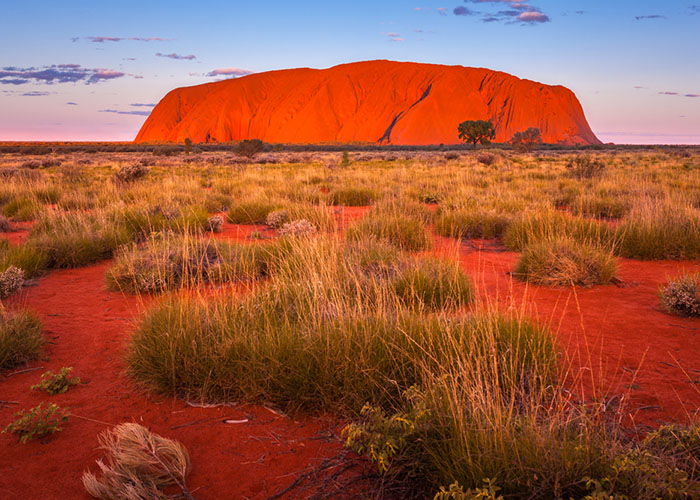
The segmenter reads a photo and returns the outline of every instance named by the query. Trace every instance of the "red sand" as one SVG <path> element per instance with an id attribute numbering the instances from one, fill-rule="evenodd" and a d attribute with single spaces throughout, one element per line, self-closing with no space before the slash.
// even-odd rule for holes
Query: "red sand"
<path id="1" fill-rule="evenodd" d="M 45 367 L 40 370 L 0 379 L 0 399 L 20 403 L 0 407 L 0 427 L 8 425 L 15 411 L 32 407 L 42 402 L 54 402 L 74 413 L 62 432 L 44 441 L 19 444 L 14 436 L 0 433 L 0 498 L 31 500 L 92 498 L 84 492 L 80 479 L 82 472 L 88 468 L 95 469 L 94 460 L 101 456 L 97 446 L 97 435 L 103 430 L 122 422 L 135 421 L 162 435 L 180 440 L 189 450 L 194 469 L 188 482 L 198 500 L 214 500 L 240 498 L 264 498 L 287 487 L 300 471 L 341 450 L 338 442 L 325 439 L 330 429 L 337 435 L 338 423 L 324 418 L 307 417 L 292 419 L 275 414 L 263 407 L 248 405 L 230 408 L 193 408 L 181 400 L 156 395 L 151 397 L 136 389 L 124 375 L 124 365 L 121 358 L 132 320 L 145 305 L 140 299 L 105 290 L 104 274 L 109 262 L 84 268 L 53 272 L 8 302 L 8 307 L 26 306 L 42 316 L 49 345 L 47 350 L 48 360 L 30 363 L 30 367 Z M 52 396 L 29 389 L 46 369 L 58 370 L 63 366 L 72 366 L 83 383 L 62 395 Z M 237 420 L 249 419 L 249 423 L 233 424 L 221 423 L 226 418 Z M 198 424 L 176 429 L 171 427 L 206 420 Z"/>
<path id="2" fill-rule="evenodd" d="M 42 315 L 49 344 L 46 360 L 29 364 L 43 369 L 0 379 L 0 399 L 20 402 L 16 405 L 0 406 L 0 427 L 8 424 L 14 411 L 50 401 L 69 408 L 74 413 L 63 432 L 47 440 L 22 445 L 12 436 L 0 434 L 0 498 L 33 500 L 87 498 L 79 479 L 83 470 L 92 468 L 100 453 L 96 448 L 98 432 L 121 422 L 136 421 L 161 434 L 181 441 L 188 447 L 194 467 L 189 482 L 197 499 L 265 498 L 289 485 L 300 471 L 339 451 L 338 443 L 324 438 L 329 430 L 337 434 L 338 422 L 309 416 L 289 420 L 262 407 L 249 405 L 230 408 L 192 408 L 181 400 L 142 393 L 126 378 L 121 357 L 132 321 L 151 301 L 106 291 L 103 274 L 110 263 L 106 262 L 85 268 L 53 272 L 6 303 L 12 308 L 25 306 Z M 467 242 L 461 244 L 450 239 L 437 237 L 434 253 L 458 255 L 461 265 L 473 276 L 482 297 L 498 301 L 502 307 L 521 306 L 552 326 L 572 362 L 572 380 L 580 371 L 586 399 L 629 393 L 632 423 L 655 425 L 669 421 L 684 421 L 700 407 L 700 319 L 684 319 L 660 312 L 656 295 L 658 285 L 682 270 L 698 270 L 698 262 L 642 262 L 621 259 L 619 275 L 626 286 L 601 286 L 588 289 L 554 289 L 534 287 L 513 281 L 507 273 L 512 270 L 518 254 L 490 247 L 491 243 Z M 71 366 L 84 383 L 64 394 L 52 397 L 29 389 L 46 369 L 57 370 L 63 366 Z M 221 237 L 244 239 L 259 227 L 226 225 Z M 366 207 L 340 209 L 336 213 L 342 227 L 367 212 Z M 242 424 L 223 424 L 225 418 L 250 421 Z M 198 424 L 172 428 L 194 422 Z"/>
<path id="3" fill-rule="evenodd" d="M 631 424 L 657 425 L 668 422 L 685 422 L 700 409 L 700 319 L 683 318 L 667 314 L 660 308 L 657 292 L 660 285 L 685 270 L 700 271 L 700 262 L 620 260 L 618 277 L 624 282 L 624 286 L 607 285 L 590 288 L 551 288 L 528 285 L 512 279 L 508 273 L 512 271 L 519 255 L 499 247 L 488 248 L 493 242 L 475 240 L 461 245 L 451 239 L 436 237 L 435 253 L 455 255 L 458 250 L 460 263 L 473 278 L 483 299 L 499 302 L 502 308 L 513 306 L 538 318 L 555 332 L 571 363 L 571 378 L 578 379 L 573 385 L 586 400 L 600 400 L 622 394 L 629 406 Z M 486 251 L 476 250 L 483 243 Z"/>
<path id="4" fill-rule="evenodd" d="M 497 142 L 506 142 L 517 132 L 533 127 L 539 128 L 545 143 L 600 144 L 587 122 L 581 105 L 573 92 L 562 86 L 546 85 L 488 69 L 378 60 L 345 64 L 322 70 L 305 68 L 264 72 L 238 78 L 172 90 L 155 107 L 137 135 L 135 142 L 171 141 L 182 142 L 188 137 L 195 142 L 226 141 L 255 138 L 274 143 L 362 142 L 400 144 L 459 144 L 457 125 L 466 120 L 493 120 Z"/>

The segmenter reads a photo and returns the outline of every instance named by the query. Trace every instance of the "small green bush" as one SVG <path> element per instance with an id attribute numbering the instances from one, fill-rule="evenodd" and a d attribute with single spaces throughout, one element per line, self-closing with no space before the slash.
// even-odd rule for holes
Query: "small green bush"
<path id="1" fill-rule="evenodd" d="M 43 408 L 42 403 L 26 412 L 23 410 L 14 414 L 15 421 L 8 425 L 3 431 L 3 433 L 11 433 L 17 435 L 21 443 L 25 443 L 36 438 L 46 437 L 62 430 L 61 425 L 68 421 L 69 414 L 67 409 L 62 408 L 53 403 Z"/>
<path id="2" fill-rule="evenodd" d="M 24 283 L 24 271 L 21 269 L 14 266 L 10 266 L 4 271 L 0 272 L 0 300 L 4 299 L 15 293 L 21 289 Z"/>
<path id="3" fill-rule="evenodd" d="M 42 390 L 51 395 L 63 394 L 68 391 L 71 386 L 76 385 L 80 383 L 80 378 L 71 376 L 72 367 L 62 367 L 57 374 L 49 370 L 42 374 L 40 383 L 30 386 L 31 390 Z"/>

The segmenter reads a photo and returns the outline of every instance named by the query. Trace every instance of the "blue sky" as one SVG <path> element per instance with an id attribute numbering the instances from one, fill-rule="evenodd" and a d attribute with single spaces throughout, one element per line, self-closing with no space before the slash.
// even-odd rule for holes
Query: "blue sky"
<path id="1" fill-rule="evenodd" d="M 172 88 L 206 82 L 245 73 L 296 67 L 322 68 L 352 61 L 382 59 L 486 67 L 549 84 L 561 84 L 575 91 L 594 131 L 604 141 L 623 143 L 700 143 L 700 0 L 653 1 L 457 0 L 401 0 L 338 2 L 138 1 L 103 2 L 93 1 L 17 1 L 4 4 L 0 39 L 0 140 L 132 140 L 153 105 Z"/>

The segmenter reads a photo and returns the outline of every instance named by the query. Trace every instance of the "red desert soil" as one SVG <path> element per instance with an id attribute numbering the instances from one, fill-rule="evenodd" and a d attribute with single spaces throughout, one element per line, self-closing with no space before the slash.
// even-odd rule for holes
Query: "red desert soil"
<path id="1" fill-rule="evenodd" d="M 607 285 L 590 288 L 551 288 L 528 285 L 513 279 L 508 273 L 512 271 L 519 255 L 487 241 L 470 241 L 459 244 L 450 239 L 435 236 L 436 246 L 432 253 L 454 255 L 458 251 L 460 264 L 473 277 L 483 299 L 492 303 L 496 300 L 502 308 L 512 306 L 533 315 L 552 329 L 565 349 L 574 391 L 589 401 L 624 395 L 630 414 L 628 421 L 633 425 L 654 426 L 669 422 L 685 422 L 700 410 L 700 319 L 684 318 L 667 314 L 660 307 L 657 294 L 659 286 L 683 271 L 700 271 L 700 262 L 680 261 L 640 261 L 620 259 L 618 276 L 624 286 Z"/>
<path id="2" fill-rule="evenodd" d="M 123 373 L 125 367 L 121 358 L 132 320 L 148 305 L 138 298 L 106 291 L 104 276 L 109 262 L 84 268 L 53 272 L 6 303 L 10 308 L 27 307 L 41 315 L 49 344 L 46 361 L 33 362 L 28 367 L 44 367 L 39 370 L 0 378 L 0 399 L 20 403 L 0 406 L 0 427 L 8 425 L 15 411 L 51 401 L 74 412 L 62 432 L 45 441 L 20 444 L 14 436 L 0 433 L 0 498 L 11 500 L 88 499 L 80 480 L 82 472 L 89 468 L 95 470 L 95 461 L 101 454 L 97 449 L 97 434 L 111 426 L 124 422 L 135 421 L 162 435 L 180 440 L 189 450 L 193 467 L 188 483 L 198 500 L 213 500 L 247 498 L 266 498 L 290 485 L 298 473 L 341 450 L 337 441 L 327 438 L 338 431 L 338 421 L 310 416 L 291 419 L 259 406 L 246 405 L 220 408 L 193 408 L 181 400 L 160 396 L 149 397 L 135 387 Z M 52 396 L 29 389 L 46 369 L 56 371 L 63 366 L 72 366 L 83 383 L 62 395 Z M 245 423 L 225 424 L 223 419 L 249 420 Z"/>
<path id="3" fill-rule="evenodd" d="M 79 479 L 83 469 L 92 468 L 100 453 L 96 448 L 98 432 L 121 422 L 136 421 L 161 434 L 182 441 L 190 451 L 194 469 L 188 481 L 197 499 L 264 498 L 288 486 L 299 472 L 340 451 L 337 442 L 325 438 L 338 430 L 338 422 L 310 416 L 290 419 L 259 406 L 245 405 L 228 408 L 192 408 L 180 399 L 147 395 L 135 388 L 123 372 L 122 354 L 132 321 L 150 301 L 105 290 L 104 275 L 108 261 L 85 268 L 53 272 L 8 302 L 11 308 L 25 306 L 41 314 L 49 341 L 48 360 L 29 364 L 43 369 L 0 378 L 0 399 L 20 403 L 0 407 L 0 425 L 6 426 L 15 410 L 51 400 L 75 413 L 61 433 L 47 440 L 22 445 L 12 436 L 0 434 L 0 498 L 38 500 L 65 498 L 88 499 Z M 461 243 L 435 236 L 437 255 L 458 255 L 461 265 L 473 276 L 483 298 L 526 309 L 551 325 L 571 360 L 573 380 L 582 373 L 586 399 L 630 392 L 631 423 L 655 426 L 667 421 L 684 421 L 700 407 L 700 320 L 674 317 L 659 310 L 656 293 L 659 284 L 684 269 L 697 270 L 698 262 L 639 262 L 622 259 L 619 276 L 626 286 L 601 286 L 589 289 L 555 289 L 532 287 L 512 280 L 507 273 L 512 270 L 518 255 L 486 242 L 472 241 Z M 84 383 L 65 394 L 52 397 L 28 389 L 46 368 L 56 371 L 63 366 L 71 366 Z M 226 225 L 222 237 L 242 239 L 261 227 Z M 345 208 L 336 213 L 342 226 L 365 213 L 367 208 Z M 223 424 L 226 419 L 249 420 L 240 424 Z"/>
<path id="4" fill-rule="evenodd" d="M 532 127 L 540 128 L 545 143 L 600 144 L 587 122 L 581 105 L 573 92 L 562 86 L 550 86 L 488 69 L 378 60 L 345 64 L 321 70 L 304 68 L 265 72 L 227 80 L 171 90 L 155 107 L 137 135 L 136 142 L 168 141 L 183 142 L 187 137 L 196 142 L 227 141 L 255 138 L 274 143 L 315 143 L 331 141 L 401 144 L 458 144 L 457 125 L 464 120 L 491 119 L 495 127 L 497 142 L 506 142 L 517 132 Z"/>

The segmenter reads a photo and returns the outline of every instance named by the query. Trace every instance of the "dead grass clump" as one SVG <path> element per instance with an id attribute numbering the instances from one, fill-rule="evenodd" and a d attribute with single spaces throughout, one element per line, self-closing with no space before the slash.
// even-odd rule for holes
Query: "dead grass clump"
<path id="1" fill-rule="evenodd" d="M 339 188 L 332 191 L 329 196 L 329 200 L 332 205 L 353 206 L 367 206 L 372 204 L 377 197 L 376 193 L 373 189 L 364 187 L 347 187 L 345 188 Z"/>
<path id="2" fill-rule="evenodd" d="M 186 478 L 192 468 L 187 450 L 180 442 L 162 437 L 135 423 L 124 423 L 102 433 L 99 438 L 100 447 L 105 453 L 105 458 L 96 461 L 102 474 L 99 478 L 90 472 L 85 472 L 82 477 L 83 484 L 89 494 L 102 500 L 164 500 L 179 497 L 194 500 L 186 485 Z M 180 494 L 175 497 L 165 493 L 165 488 L 176 487 L 180 489 Z"/>

